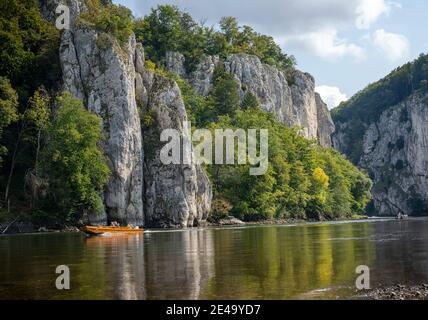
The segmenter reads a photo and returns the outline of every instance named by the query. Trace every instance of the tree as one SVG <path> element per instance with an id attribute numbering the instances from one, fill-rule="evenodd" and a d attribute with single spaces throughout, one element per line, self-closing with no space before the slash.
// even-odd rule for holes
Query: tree
<path id="1" fill-rule="evenodd" d="M 27 112 L 26 116 L 29 123 L 33 125 L 34 130 L 36 133 L 36 140 L 34 144 L 36 145 L 35 162 L 34 168 L 37 176 L 37 170 L 38 168 L 42 134 L 47 128 L 49 124 L 50 120 L 50 109 L 49 107 L 50 99 L 49 95 L 45 89 L 42 87 L 35 92 L 33 96 L 29 101 L 30 106 Z"/>
<path id="2" fill-rule="evenodd" d="M 49 106 L 49 96 L 45 89 L 41 86 L 29 100 L 24 110 L 19 116 L 20 121 L 17 129 L 17 133 L 14 144 L 13 151 L 10 158 L 10 167 L 5 190 L 5 202 L 9 203 L 9 193 L 17 162 L 19 153 L 21 149 L 22 142 L 24 142 L 31 147 L 36 145 L 35 155 L 34 170 L 28 171 L 35 175 L 34 178 L 37 178 L 37 171 L 42 131 L 46 129 L 50 119 L 49 118 L 50 113 Z"/>
<path id="3" fill-rule="evenodd" d="M 35 207 L 39 192 L 39 188 L 45 185 L 43 180 L 39 174 L 39 169 L 40 165 L 39 162 L 40 152 L 42 145 L 42 141 L 46 133 L 46 131 L 50 123 L 50 97 L 46 90 L 42 87 L 40 87 L 29 100 L 29 107 L 25 115 L 27 122 L 24 138 L 35 150 L 34 163 L 34 167 L 27 171 L 25 179 L 26 181 L 26 185 L 29 185 L 31 190 L 31 196 L 30 207 L 31 209 Z"/>
<path id="4" fill-rule="evenodd" d="M 239 26 L 236 18 L 234 17 L 222 17 L 220 21 L 220 28 L 224 35 L 229 45 L 233 45 L 237 40 L 239 36 Z"/>
<path id="5" fill-rule="evenodd" d="M 134 29 L 137 39 L 143 43 L 146 52 L 150 60 L 158 63 L 164 58 L 167 51 L 179 51 L 183 35 L 183 31 L 181 22 L 182 14 L 177 7 L 169 5 L 159 5 L 156 9 L 152 9 L 151 13 L 143 19 L 137 20 L 134 25 Z"/>
<path id="6" fill-rule="evenodd" d="M 223 66 L 218 66 L 214 73 L 214 82 L 212 94 L 216 111 L 218 115 L 232 115 L 235 111 L 239 109 L 240 100 L 238 84 L 236 82 L 233 76 L 225 71 Z"/>
<path id="7" fill-rule="evenodd" d="M 245 95 L 243 100 L 241 104 L 241 108 L 244 109 L 250 109 L 259 107 L 259 103 L 257 97 L 251 92 L 247 92 Z"/>
<path id="8" fill-rule="evenodd" d="M 98 145 L 102 138 L 101 127 L 101 119 L 97 116 L 88 112 L 83 106 L 81 101 L 72 97 L 69 93 L 65 93 L 56 98 L 57 112 L 53 121 L 48 129 L 49 141 L 44 153 L 44 171 L 49 180 L 50 190 L 59 208 L 64 214 L 64 220 L 74 220 L 80 218 L 82 214 L 94 212 L 99 213 L 103 211 L 103 205 L 101 195 L 110 173 L 106 158 Z"/>
<path id="9" fill-rule="evenodd" d="M 8 79 L 0 77 L 0 139 L 2 138 L 3 130 L 7 127 L 12 123 L 18 120 L 18 113 L 17 109 L 18 105 L 18 96 L 16 92 L 12 87 Z M 6 148 L 0 144 L 0 165 L 1 167 L 2 160 L 1 155 L 7 152 Z"/>

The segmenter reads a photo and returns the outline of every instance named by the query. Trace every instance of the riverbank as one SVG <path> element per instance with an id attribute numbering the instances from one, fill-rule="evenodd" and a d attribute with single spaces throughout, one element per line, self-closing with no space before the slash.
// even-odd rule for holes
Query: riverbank
<path id="1" fill-rule="evenodd" d="M 312 220 L 298 219 L 270 219 L 255 221 L 249 221 L 245 222 L 234 217 L 230 217 L 222 219 L 217 222 L 213 222 L 208 224 L 210 226 L 219 226 L 217 227 L 226 226 L 246 226 L 269 225 L 289 225 L 309 223 L 336 222 L 345 221 L 357 221 L 364 220 L 368 219 L 368 216 L 358 215 L 353 215 L 355 216 L 345 218 L 331 219 Z"/>
<path id="2" fill-rule="evenodd" d="M 14 221 L 10 221 L 5 223 L 0 223 L 0 235 L 5 234 L 24 234 L 33 233 L 66 232 L 79 232 L 79 228 L 76 226 L 68 226 L 54 227 L 36 226 L 30 222 Z"/>
<path id="3" fill-rule="evenodd" d="M 428 284 L 424 284 L 412 286 L 406 285 L 398 285 L 387 287 L 380 288 L 372 290 L 367 293 L 360 298 L 372 300 L 428 300 Z"/>
<path id="4" fill-rule="evenodd" d="M 246 226 L 289 225 L 311 223 L 333 222 L 350 221 L 348 222 L 363 220 L 367 219 L 367 216 L 353 216 L 352 218 L 315 220 L 293 219 L 272 219 L 256 221 L 251 221 L 245 222 L 233 217 L 229 217 L 221 220 L 215 223 L 207 223 L 206 227 L 227 227 L 240 226 L 244 227 Z M 79 227 L 76 225 L 60 225 L 52 227 L 53 226 L 35 225 L 30 222 L 20 221 L 8 221 L 6 222 L 0 223 L 0 234 L 17 234 L 34 233 L 41 232 L 39 233 L 54 232 L 79 232 Z"/>

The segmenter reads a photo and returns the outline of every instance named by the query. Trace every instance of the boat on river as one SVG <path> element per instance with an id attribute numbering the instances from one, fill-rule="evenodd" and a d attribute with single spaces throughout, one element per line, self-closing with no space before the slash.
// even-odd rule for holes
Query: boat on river
<path id="1" fill-rule="evenodd" d="M 109 234 L 133 234 L 140 233 L 144 232 L 144 229 L 136 227 L 130 227 L 110 226 L 85 226 L 80 228 L 80 232 L 81 231 L 89 235 L 100 235 L 108 233 Z"/>
<path id="2" fill-rule="evenodd" d="M 406 214 L 404 214 L 400 212 L 397 216 L 396 219 L 399 220 L 408 220 L 409 216 Z"/>

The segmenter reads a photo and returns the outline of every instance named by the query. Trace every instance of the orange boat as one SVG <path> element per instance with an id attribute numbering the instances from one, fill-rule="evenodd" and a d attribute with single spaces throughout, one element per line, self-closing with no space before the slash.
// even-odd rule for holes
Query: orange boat
<path id="1" fill-rule="evenodd" d="M 144 229 L 128 227 L 124 227 L 104 226 L 85 226 L 80 228 L 81 231 L 87 234 L 92 235 L 101 235 L 105 233 L 132 233 L 132 234 L 136 233 L 140 233 L 144 232 Z"/>

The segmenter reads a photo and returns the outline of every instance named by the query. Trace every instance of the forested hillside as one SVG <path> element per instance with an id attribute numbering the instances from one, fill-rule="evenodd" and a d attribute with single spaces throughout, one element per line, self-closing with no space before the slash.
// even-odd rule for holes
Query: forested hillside
<path id="1" fill-rule="evenodd" d="M 426 215 L 428 208 L 427 177 L 427 129 L 428 55 L 421 54 L 417 59 L 398 68 L 382 79 L 372 84 L 332 111 L 332 115 L 336 125 L 336 131 L 333 136 L 334 145 L 341 152 L 345 154 L 354 163 L 368 171 L 374 182 L 373 194 L 374 202 L 372 208 L 373 213 L 384 215 L 396 215 L 400 212 L 404 212 L 410 215 Z"/>
<path id="2" fill-rule="evenodd" d="M 390 107 L 396 105 L 404 100 L 416 91 L 420 90 L 426 92 L 428 89 L 428 55 L 421 54 L 419 58 L 400 67 L 393 71 L 384 78 L 370 85 L 355 95 L 349 100 L 343 103 L 332 111 L 332 115 L 334 122 L 338 124 L 347 122 L 349 125 L 347 136 L 347 142 L 344 151 L 354 163 L 357 163 L 362 154 L 362 143 L 364 131 L 368 124 L 375 123 L 379 119 L 381 114 Z"/>

